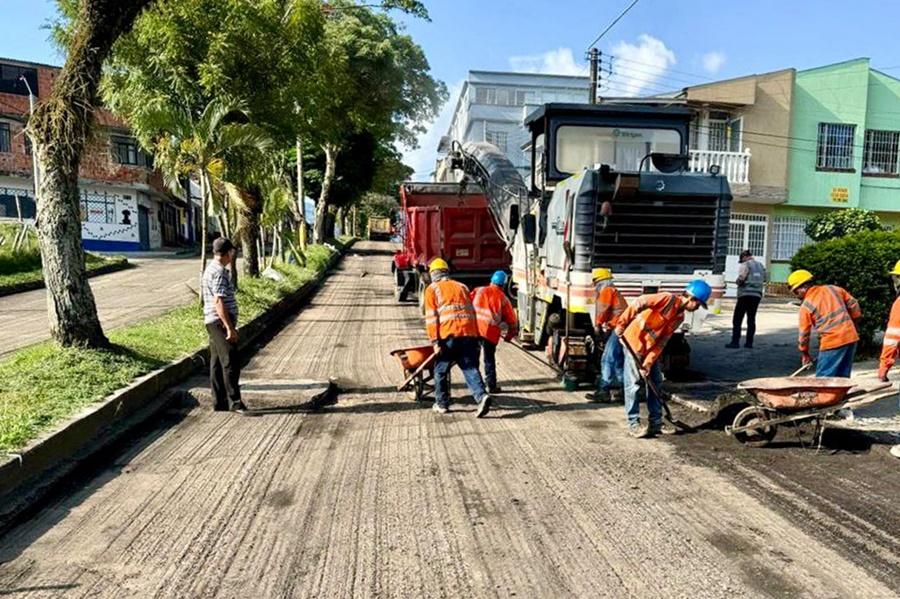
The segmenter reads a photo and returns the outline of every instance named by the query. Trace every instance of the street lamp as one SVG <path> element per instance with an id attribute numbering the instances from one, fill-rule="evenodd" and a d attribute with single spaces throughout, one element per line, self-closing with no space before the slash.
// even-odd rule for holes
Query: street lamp
<path id="1" fill-rule="evenodd" d="M 31 140 L 34 186 L 34 195 L 35 203 L 38 204 L 39 188 L 39 166 L 36 151 L 37 145 L 34 139 Z M 35 106 L 35 96 L 31 87 L 27 79 L 24 75 L 20 75 L 19 79 L 24 83 L 28 91 L 29 97 L 29 120 L 33 118 Z"/>

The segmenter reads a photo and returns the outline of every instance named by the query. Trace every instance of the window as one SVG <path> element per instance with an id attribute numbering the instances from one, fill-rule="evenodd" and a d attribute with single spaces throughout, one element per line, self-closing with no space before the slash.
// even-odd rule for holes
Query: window
<path id="1" fill-rule="evenodd" d="M 523 90 L 517 90 L 515 93 L 515 105 L 520 106 L 531 104 L 535 104 L 534 93 L 533 91 Z"/>
<path id="2" fill-rule="evenodd" d="M 30 197 L 29 192 L 24 190 L 18 190 L 7 188 L 0 188 L 0 217 L 11 218 L 19 218 L 20 214 L 22 219 L 34 219 L 36 212 L 36 205 L 32 197 Z"/>
<path id="3" fill-rule="evenodd" d="M 12 151 L 11 144 L 11 138 L 10 127 L 8 123 L 0 123 L 0 152 L 5 153 L 9 153 Z"/>
<path id="4" fill-rule="evenodd" d="M 560 126 L 556 135 L 556 167 L 560 172 L 575 173 L 598 164 L 607 164 L 619 171 L 637 171 L 643 158 L 651 152 L 681 153 L 681 136 L 678 131 L 669 129 L 575 126 Z"/>
<path id="5" fill-rule="evenodd" d="M 83 190 L 80 198 L 81 218 L 82 222 L 106 224 L 114 224 L 118 223 L 116 211 L 116 196 L 105 193 L 96 193 Z"/>
<path id="6" fill-rule="evenodd" d="M 494 145 L 504 153 L 507 153 L 508 134 L 507 132 L 486 130 L 485 135 L 485 141 Z"/>
<path id="7" fill-rule="evenodd" d="M 708 122 L 708 150 L 715 151 L 728 151 L 728 121 L 724 119 L 715 118 L 711 118 Z"/>
<path id="8" fill-rule="evenodd" d="M 496 104 L 499 105 L 506 106 L 511 104 L 511 95 L 510 90 L 506 89 L 498 89 L 496 97 Z"/>
<path id="9" fill-rule="evenodd" d="M 35 95 L 39 95 L 38 86 L 38 75 L 36 69 L 0 63 L 0 92 L 5 93 L 26 96 L 28 95 L 28 87 L 22 80 L 23 76 Z"/>
<path id="10" fill-rule="evenodd" d="M 812 241 L 805 233 L 805 228 L 808 222 L 806 218 L 790 217 L 777 217 L 773 219 L 773 232 L 774 236 L 773 253 L 772 259 L 778 261 L 785 261 L 790 260 L 799 249 Z"/>
<path id="11" fill-rule="evenodd" d="M 864 156 L 862 171 L 863 175 L 897 175 L 900 171 L 898 167 L 898 146 L 900 146 L 900 131 L 867 130 L 865 135 Z"/>
<path id="12" fill-rule="evenodd" d="M 136 142 L 133 138 L 118 136 L 113 136 L 110 138 L 111 144 L 111 150 L 113 158 L 118 164 L 129 165 L 139 165 L 142 157 Z"/>
<path id="13" fill-rule="evenodd" d="M 818 132 L 816 169 L 827 170 L 853 171 L 853 152 L 855 129 L 855 125 L 831 123 L 820 123 Z"/>
<path id="14" fill-rule="evenodd" d="M 492 87 L 482 87 L 480 86 L 476 88 L 476 103 L 483 104 L 497 104 L 497 89 Z"/>

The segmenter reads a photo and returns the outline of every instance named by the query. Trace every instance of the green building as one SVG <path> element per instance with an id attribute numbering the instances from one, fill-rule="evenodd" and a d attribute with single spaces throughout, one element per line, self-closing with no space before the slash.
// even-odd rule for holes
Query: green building
<path id="1" fill-rule="evenodd" d="M 900 80 L 871 68 L 867 57 L 801 71 L 789 69 L 686 88 L 679 97 L 697 112 L 692 137 L 692 165 L 702 171 L 715 162 L 729 178 L 735 198 L 732 214 L 729 267 L 736 270 L 738 252 L 747 247 L 767 263 L 772 281 L 785 282 L 791 258 L 799 247 L 809 242 L 803 230 L 809 219 L 823 211 L 854 207 L 876 211 L 886 224 L 900 226 Z"/>

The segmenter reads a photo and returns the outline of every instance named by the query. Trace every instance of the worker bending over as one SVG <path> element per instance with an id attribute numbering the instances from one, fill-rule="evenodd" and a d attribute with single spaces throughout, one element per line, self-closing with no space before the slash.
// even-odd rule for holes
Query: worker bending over
<path id="1" fill-rule="evenodd" d="M 624 382 L 625 409 L 630 435 L 639 438 L 655 435 L 663 432 L 661 399 L 655 394 L 662 382 L 662 375 L 658 362 L 666 344 L 682 322 L 686 311 L 692 312 L 706 305 L 712 290 L 705 281 L 698 279 L 689 283 L 681 295 L 666 292 L 640 296 L 622 313 L 616 324 L 616 333 L 625 347 Z M 649 418 L 649 427 L 642 427 L 640 421 L 639 396 L 642 378 L 645 383 L 645 393 Z"/>
<path id="2" fill-rule="evenodd" d="M 606 268 L 595 268 L 593 272 L 593 280 L 597 294 L 596 300 L 595 333 L 597 339 L 604 339 L 605 343 L 600 361 L 600 373 L 596 392 L 587 394 L 586 398 L 593 402 L 608 402 L 619 399 L 613 395 L 619 395 L 624 382 L 624 352 L 618 336 L 612 333 L 619 318 L 627 307 L 627 303 L 619 290 L 615 287 L 611 270 Z"/>
<path id="3" fill-rule="evenodd" d="M 482 417 L 488 413 L 491 401 L 479 371 L 479 336 L 475 312 L 471 302 L 468 287 L 449 278 L 449 265 L 442 259 L 438 258 L 431 261 L 429 268 L 432 283 L 424 291 L 424 301 L 427 333 L 437 355 L 434 368 L 435 388 L 435 398 L 434 411 L 444 414 L 449 410 L 450 393 L 448 374 L 452 364 L 457 364 L 462 371 L 467 385 L 478 405 L 476 417 Z"/>
<path id="4" fill-rule="evenodd" d="M 507 274 L 503 271 L 496 271 L 492 276 L 490 285 L 477 288 L 473 291 L 471 297 L 477 320 L 477 325 L 483 353 L 485 381 L 487 385 L 489 393 L 497 393 L 501 391 L 497 381 L 496 364 L 496 349 L 502 334 L 501 325 L 505 325 L 507 330 L 505 336 L 506 341 L 510 341 L 517 333 L 518 326 L 516 313 L 504 289 L 507 281 Z"/>
<path id="5" fill-rule="evenodd" d="M 878 378 L 884 382 L 888 381 L 888 372 L 895 363 L 897 353 L 900 342 L 900 260 L 889 273 L 892 278 L 895 291 L 897 296 L 892 306 L 884 337 L 878 373 Z M 893 446 L 890 451 L 891 455 L 900 458 L 900 444 Z"/>
<path id="6" fill-rule="evenodd" d="M 813 362 L 809 352 L 812 329 L 815 325 L 819 341 L 819 351 L 816 364 L 816 377 L 850 377 L 856 345 L 859 339 L 855 323 L 862 315 L 858 301 L 844 289 L 833 285 L 813 285 L 813 274 L 805 270 L 797 270 L 789 275 L 788 283 L 793 293 L 802 301 L 799 313 L 799 335 L 798 346 L 804 365 Z"/>

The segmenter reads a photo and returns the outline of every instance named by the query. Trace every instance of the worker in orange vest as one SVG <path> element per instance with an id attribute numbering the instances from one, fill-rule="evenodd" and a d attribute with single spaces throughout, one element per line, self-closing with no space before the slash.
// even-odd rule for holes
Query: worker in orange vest
<path id="1" fill-rule="evenodd" d="M 813 362 L 809 352 L 812 328 L 816 329 L 819 342 L 819 351 L 816 363 L 816 377 L 850 377 L 856 346 L 859 339 L 855 323 L 861 316 L 861 309 L 856 299 L 843 288 L 832 285 L 813 285 L 813 274 L 806 270 L 798 270 L 789 274 L 788 283 L 795 296 L 802 300 L 799 312 L 799 333 L 798 348 L 801 354 L 803 365 Z"/>
<path id="2" fill-rule="evenodd" d="M 501 326 L 506 325 L 507 330 L 504 338 L 507 342 L 516 336 L 518 324 L 516 314 L 504 289 L 507 281 L 507 274 L 503 271 L 496 271 L 491 278 L 491 285 L 477 288 L 471 294 L 472 303 L 475 310 L 483 355 L 485 380 L 489 393 L 501 393 L 497 382 L 496 365 L 496 349 L 502 334 Z"/>
<path id="3" fill-rule="evenodd" d="M 661 400 L 649 384 L 645 384 L 645 395 L 649 417 L 649 427 L 640 426 L 639 395 L 642 381 L 650 380 L 658 391 L 662 383 L 662 375 L 658 362 L 667 342 L 682 323 L 686 311 L 692 312 L 706 305 L 712 291 L 705 281 L 698 279 L 689 283 L 681 295 L 665 292 L 639 296 L 620 316 L 616 324 L 616 334 L 625 346 L 624 389 L 626 415 L 630 436 L 642 438 L 665 432 L 674 432 L 672 428 L 663 429 Z"/>
<path id="4" fill-rule="evenodd" d="M 613 275 L 609 268 L 594 268 L 592 276 L 597 294 L 595 305 L 595 334 L 597 339 L 606 339 L 600 361 L 600 375 L 597 381 L 597 388 L 596 392 L 585 394 L 588 400 L 594 402 L 606 402 L 617 400 L 622 388 L 624 380 L 624 351 L 618 337 L 613 332 L 619 317 L 627 307 L 627 302 L 613 283 Z"/>
<path id="5" fill-rule="evenodd" d="M 448 373 L 454 362 L 462 370 L 467 385 L 478 405 L 476 417 L 481 418 L 488 413 L 491 403 L 490 395 L 486 391 L 479 369 L 479 335 L 475 312 L 471 302 L 468 287 L 449 278 L 449 265 L 441 257 L 432 261 L 429 266 L 431 281 L 424 293 L 425 316 L 427 333 L 437 355 L 434 368 L 435 396 L 434 411 L 443 414 L 448 412 L 450 396 Z"/>
<path id="6" fill-rule="evenodd" d="M 884 336 L 883 345 L 878 373 L 878 378 L 883 381 L 888 382 L 888 372 L 894 364 L 900 343 L 900 260 L 889 273 L 892 277 L 894 289 L 897 293 L 897 297 L 893 303 Z M 900 444 L 893 446 L 890 450 L 891 455 L 900 458 Z"/>

